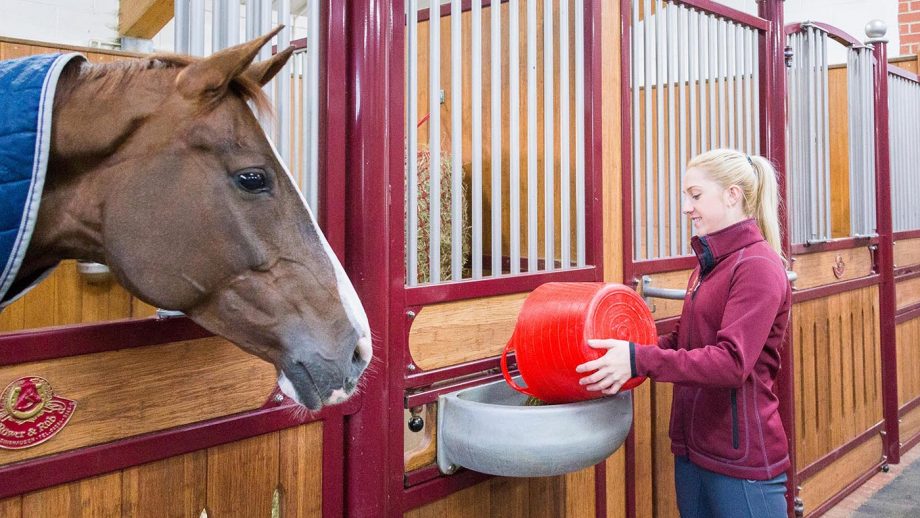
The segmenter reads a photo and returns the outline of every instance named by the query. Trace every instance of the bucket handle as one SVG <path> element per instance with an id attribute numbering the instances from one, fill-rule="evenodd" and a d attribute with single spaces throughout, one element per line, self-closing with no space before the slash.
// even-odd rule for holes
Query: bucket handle
<path id="1" fill-rule="evenodd" d="M 509 340 L 502 353 L 500 359 L 501 370 L 505 380 L 510 386 L 519 392 L 532 397 L 537 397 L 530 391 L 528 387 L 522 387 L 515 382 L 510 375 L 507 364 L 507 355 L 509 351 L 513 349 L 514 340 Z"/>

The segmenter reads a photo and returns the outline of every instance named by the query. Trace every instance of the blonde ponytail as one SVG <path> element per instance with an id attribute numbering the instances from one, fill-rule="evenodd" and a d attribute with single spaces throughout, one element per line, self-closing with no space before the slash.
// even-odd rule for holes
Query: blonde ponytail
<path id="1" fill-rule="evenodd" d="M 688 168 L 697 168 L 706 172 L 711 179 L 725 189 L 735 185 L 741 189 L 744 199 L 744 211 L 746 215 L 755 219 L 765 239 L 785 263 L 786 261 L 782 251 L 782 240 L 779 222 L 779 192 L 775 169 L 768 160 L 760 156 L 750 156 L 736 150 L 724 149 L 715 149 L 696 156 L 688 163 Z"/>

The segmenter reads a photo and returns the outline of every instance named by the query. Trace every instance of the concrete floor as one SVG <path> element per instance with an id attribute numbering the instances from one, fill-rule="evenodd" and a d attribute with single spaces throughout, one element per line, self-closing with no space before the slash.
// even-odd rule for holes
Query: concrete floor
<path id="1" fill-rule="evenodd" d="M 830 518 L 876 518 L 880 517 L 903 518 L 913 518 L 920 517 L 920 447 L 916 447 L 902 456 L 901 464 L 893 465 L 888 473 L 879 473 L 829 511 L 823 516 Z"/>

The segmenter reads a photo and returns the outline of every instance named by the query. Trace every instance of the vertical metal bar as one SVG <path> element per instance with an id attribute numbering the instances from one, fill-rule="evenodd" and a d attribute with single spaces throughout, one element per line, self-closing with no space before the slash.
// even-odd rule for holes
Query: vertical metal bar
<path id="1" fill-rule="evenodd" d="M 278 151 L 287 160 L 289 165 L 293 163 L 291 140 L 291 120 L 292 112 L 290 108 L 291 102 L 291 65 L 287 61 L 273 81 L 276 85 L 277 96 L 275 104 L 278 133 Z M 278 35 L 277 45 L 278 53 L 290 47 L 292 29 L 291 18 L 291 0 L 278 0 L 278 15 L 279 23 L 285 25 Z"/>
<path id="2" fill-rule="evenodd" d="M 862 224 L 862 204 L 858 190 L 862 166 L 860 155 L 863 139 L 863 134 L 857 121 L 862 119 L 861 106 L 859 102 L 862 96 L 860 78 L 858 71 L 858 52 L 857 48 L 849 47 L 847 51 L 847 77 L 848 93 L 847 104 L 849 139 L 848 145 L 850 204 L 850 231 L 852 235 L 859 235 Z"/>
<path id="3" fill-rule="evenodd" d="M 544 212 L 544 252 L 545 268 L 548 272 L 554 269 L 555 234 L 554 230 L 555 222 L 554 167 L 555 163 L 554 148 L 554 79 L 553 74 L 554 68 L 553 21 L 553 0 L 544 0 L 543 24 L 544 34 L 544 76 L 543 80 L 544 90 Z"/>
<path id="4" fill-rule="evenodd" d="M 482 33 L 482 2 L 472 2 L 471 25 L 471 47 L 472 59 L 471 63 L 472 79 L 472 185 L 472 278 L 477 279 L 482 278 L 483 229 L 482 214 L 482 86 L 482 51 L 481 47 Z"/>
<path id="5" fill-rule="evenodd" d="M 184 1 L 174 2 L 174 48 L 177 54 L 190 54 L 190 2 Z"/>
<path id="6" fill-rule="evenodd" d="M 727 92 L 727 132 L 728 135 L 726 143 L 729 148 L 736 149 L 735 132 L 735 93 L 736 73 L 735 69 L 736 55 L 739 51 L 736 45 L 732 44 L 734 39 L 735 25 L 728 23 L 722 23 L 726 26 L 725 31 L 725 56 L 726 62 L 725 85 Z"/>
<path id="7" fill-rule="evenodd" d="M 204 0 L 190 0 L 189 20 L 190 30 L 190 55 L 201 56 L 205 54 L 204 50 L 205 8 Z"/>
<path id="8" fill-rule="evenodd" d="M 832 237 L 832 218 L 831 195 L 830 189 L 831 185 L 830 156 L 829 93 L 828 78 L 827 33 L 822 31 L 822 83 L 823 93 L 822 97 L 824 105 L 823 110 L 823 123 L 824 155 L 823 160 L 824 166 L 823 170 L 824 174 L 823 191 L 824 196 L 823 201 L 825 226 L 824 233 L 824 238 L 829 241 Z"/>
<path id="9" fill-rule="evenodd" d="M 575 123 L 576 191 L 575 195 L 576 209 L 576 266 L 581 267 L 586 264 L 585 239 L 586 226 L 585 217 L 585 96 L 584 90 L 585 76 L 584 56 L 585 34 L 584 0 L 575 0 L 575 85 L 576 89 L 575 98 Z M 634 129 L 638 124 L 638 88 L 633 87 L 633 121 Z M 633 136 L 634 148 L 633 161 L 634 167 L 633 176 L 637 165 L 638 131 L 634 131 Z M 635 48 L 634 42 L 630 45 L 633 50 L 632 63 L 636 67 Z M 637 79 L 637 74 L 633 74 L 634 86 Z M 632 4 L 634 20 L 636 9 Z M 637 27 L 635 22 L 632 26 L 634 32 Z M 634 197 L 637 191 L 633 191 Z"/>
<path id="10" fill-rule="evenodd" d="M 258 35 L 262 35 L 268 33 L 272 28 L 272 0 L 259 0 L 260 13 L 259 18 L 260 25 L 259 26 Z M 265 45 L 260 50 L 258 56 L 258 60 L 265 60 L 271 57 L 272 50 L 271 45 Z"/>
<path id="11" fill-rule="evenodd" d="M 664 94 L 666 77 L 664 68 L 667 61 L 666 34 L 667 27 L 662 29 L 662 19 L 665 18 L 664 11 L 664 5 L 662 0 L 656 0 L 655 28 L 656 32 L 656 93 L 658 137 L 656 142 L 657 152 L 657 182 L 655 186 L 657 209 L 657 219 L 655 227 L 657 238 L 657 247 L 655 257 L 665 257 L 665 214 L 666 192 L 664 188 L 665 182 L 665 144 L 666 140 L 663 134 L 665 130 L 665 111 Z M 651 224 L 651 217 L 648 223 Z"/>
<path id="12" fill-rule="evenodd" d="M 429 0 L 429 121 L 429 148 L 430 152 L 429 169 L 429 226 L 429 283 L 440 283 L 441 208 L 440 210 L 441 196 L 440 181 L 441 175 L 440 128 L 440 17 L 440 0 Z"/>
<path id="13" fill-rule="evenodd" d="M 818 104 L 816 84 L 816 43 L 813 29 L 808 27 L 807 38 L 808 72 L 808 123 L 805 135 L 816 135 L 817 129 L 817 110 Z M 818 171 L 816 144 L 814 140 L 809 139 L 808 153 L 809 159 L 808 175 L 810 188 L 808 206 L 810 223 L 807 240 L 812 241 L 819 239 L 817 234 L 819 226 L 818 217 L 817 181 Z"/>
<path id="14" fill-rule="evenodd" d="M 727 99 L 726 95 L 728 53 L 727 32 L 726 25 L 728 24 L 723 20 L 717 20 L 718 37 L 717 50 L 717 86 L 719 101 L 719 146 L 723 148 L 728 147 L 727 128 L 727 114 L 730 109 L 730 99 Z"/>
<path id="15" fill-rule="evenodd" d="M 570 212 L 571 208 L 570 133 L 570 98 L 569 24 L 568 0 L 559 0 L 559 111 L 560 187 L 560 260 L 562 269 L 568 269 L 571 264 L 571 221 Z"/>
<path id="16" fill-rule="evenodd" d="M 451 106 L 451 221 L 451 280 L 456 281 L 462 278 L 463 199 L 462 138 L 463 93 L 462 86 L 462 9 L 461 0 L 451 0 Z M 518 86 L 516 81 L 512 78 L 511 87 L 515 93 Z M 512 149 L 512 164 L 516 164 L 516 155 Z M 518 186 L 512 177 L 512 190 Z M 516 47 L 512 47 L 513 52 L 517 51 Z M 513 118 L 513 126 L 517 122 Z M 512 102 L 512 108 L 517 106 Z M 517 114 L 516 109 L 511 114 Z M 516 201 L 512 195 L 512 202 Z"/>
<path id="17" fill-rule="evenodd" d="M 537 149 L 537 120 L 536 113 L 537 109 L 536 80 L 536 47 L 537 25 L 536 20 L 537 0 L 527 0 L 527 129 L 527 172 L 528 208 L 527 212 L 528 222 L 527 240 L 528 246 L 528 272 L 534 272 L 538 270 L 538 182 Z"/>
<path id="18" fill-rule="evenodd" d="M 708 140 L 708 128 L 711 120 L 707 117 L 707 84 L 710 76 L 709 71 L 710 56 L 709 49 L 709 25 L 707 16 L 703 13 L 699 11 L 695 11 L 698 19 L 698 32 L 700 39 L 697 51 L 699 57 L 698 64 L 698 73 L 699 81 L 698 88 L 700 107 L 699 111 L 700 125 L 699 140 L 700 138 L 700 146 L 697 153 L 701 153 L 711 147 L 711 141 Z"/>
<path id="19" fill-rule="evenodd" d="M 317 213 L 320 209 L 319 188 L 319 101 L 319 65 L 321 53 L 322 38 L 320 36 L 320 2 L 312 0 L 308 8 L 308 48 L 306 57 L 309 68 L 309 78 L 308 85 L 310 95 L 308 99 L 310 110 L 310 131 L 309 165 L 310 177 L 311 205 Z M 417 103 L 417 90 L 414 98 Z M 413 126 L 417 119 L 412 121 Z M 415 49 L 417 53 L 417 41 Z M 417 89 L 417 77 L 415 83 Z"/>
<path id="20" fill-rule="evenodd" d="M 211 53 L 226 47 L 226 33 L 228 24 L 226 18 L 227 3 L 219 0 L 215 0 L 212 4 L 212 19 L 211 24 L 212 30 Z"/>
<path id="21" fill-rule="evenodd" d="M 687 218 L 682 216 L 680 204 L 680 194 L 683 190 L 683 172 L 688 159 L 688 133 L 696 135 L 692 128 L 688 129 L 687 98 L 693 87 L 689 79 L 689 60 L 692 56 L 690 48 L 692 41 L 690 34 L 690 12 L 681 5 L 678 9 L 677 23 L 678 69 L 677 78 L 679 86 L 679 119 L 680 135 L 679 156 L 677 164 L 676 201 L 671 207 L 674 212 L 675 225 L 680 227 L 679 249 L 672 252 L 676 255 L 684 255 L 688 253 Z M 687 31 L 684 30 L 686 20 Z M 676 187 L 672 186 L 672 193 Z"/>
<path id="22" fill-rule="evenodd" d="M 752 89 L 756 89 L 758 85 L 752 85 L 753 82 L 751 74 L 753 59 L 753 40 L 756 35 L 756 31 L 745 29 L 744 35 L 744 119 L 746 140 L 745 145 L 745 151 L 749 154 L 754 154 L 753 144 L 752 115 L 753 108 Z"/>
<path id="23" fill-rule="evenodd" d="M 667 111 L 668 115 L 668 133 L 667 182 L 668 188 L 666 193 L 667 211 L 666 219 L 660 220 L 661 230 L 664 234 L 664 225 L 668 226 L 668 244 L 667 253 L 660 250 L 660 255 L 665 256 L 677 255 L 677 231 L 678 221 L 674 214 L 674 209 L 676 205 L 676 186 L 678 182 L 676 175 L 677 168 L 676 163 L 678 158 L 676 149 L 677 131 L 675 119 L 675 93 L 679 79 L 675 77 L 673 69 L 675 64 L 677 51 L 675 32 L 672 21 L 674 19 L 673 12 L 677 6 L 673 4 L 666 4 L 665 13 L 665 22 L 666 28 L 665 35 L 666 74 L 668 101 Z"/>
<path id="24" fill-rule="evenodd" d="M 407 40 L 408 52 L 408 92 L 407 99 L 408 111 L 407 116 L 408 152 L 407 163 L 408 167 L 407 176 L 407 230 L 407 285 L 412 286 L 418 285 L 418 139 L 418 53 L 419 49 L 418 36 L 418 7 L 417 0 L 407 0 L 408 14 Z M 308 44 L 314 40 L 315 35 L 311 32 L 308 36 Z M 312 48 L 308 46 L 308 53 L 314 52 Z M 312 81 L 316 78 L 312 76 L 307 81 Z M 311 126 L 311 131 L 316 131 L 315 127 Z"/>
<path id="25" fill-rule="evenodd" d="M 634 260 L 642 258 L 642 208 L 641 172 L 644 172 L 642 157 L 642 143 L 646 139 L 647 126 L 643 125 L 640 119 L 640 107 L 646 101 L 649 92 L 646 74 L 647 69 L 639 58 L 639 9 L 645 5 L 643 1 L 630 2 L 632 18 L 632 84 L 633 126 L 632 195 L 633 203 L 632 220 L 633 252 L 632 256 Z M 642 42 L 644 46 L 647 39 L 647 16 L 642 23 Z M 646 47 L 643 47 L 643 57 L 647 57 Z M 642 81 L 640 88 L 640 77 Z"/>
<path id="26" fill-rule="evenodd" d="M 718 71 L 718 53 L 717 48 L 719 44 L 715 17 L 709 16 L 709 31 L 708 33 L 709 53 L 707 57 L 709 68 L 708 74 L 709 86 L 709 98 L 710 102 L 709 123 L 710 132 L 709 141 L 709 149 L 716 148 L 721 145 L 717 134 L 719 127 L 717 109 L 719 111 L 716 90 Z"/>
<path id="27" fill-rule="evenodd" d="M 645 68 L 644 74 L 645 102 L 645 155 L 644 174 L 645 186 L 644 190 L 645 204 L 645 220 L 637 219 L 637 223 L 645 225 L 645 253 L 643 258 L 647 259 L 653 257 L 654 237 L 654 225 L 652 189 L 653 174 L 653 147 L 655 143 L 653 136 L 652 106 L 653 80 L 652 74 L 655 69 L 653 59 L 657 59 L 656 46 L 653 45 L 652 0 L 645 0 L 644 7 L 644 19 L 643 23 L 645 36 L 644 48 Z M 637 189 L 637 193 L 642 192 Z"/>
<path id="28" fill-rule="evenodd" d="M 735 87 L 735 116 L 733 124 L 736 128 L 736 138 L 733 144 L 734 148 L 743 150 L 747 153 L 744 143 L 744 126 L 743 122 L 744 106 L 743 84 L 744 72 L 744 28 L 739 25 L 735 25 L 735 41 L 733 46 L 735 58 L 735 68 L 732 79 Z"/>
<path id="29" fill-rule="evenodd" d="M 246 6 L 246 15 L 245 38 L 246 40 L 250 40 L 254 38 L 256 34 L 257 19 L 258 11 L 256 5 L 258 0 L 247 0 L 245 4 Z M 183 1 L 178 3 L 184 3 Z"/>
<path id="30" fill-rule="evenodd" d="M 697 94 L 700 89 L 700 76 L 699 71 L 700 55 L 700 36 L 699 25 L 693 22 L 699 19 L 699 12 L 691 8 L 687 9 L 688 17 L 688 66 L 689 114 L 689 159 L 699 154 L 699 137 L 697 111 Z M 687 253 L 685 248 L 682 253 Z M 686 222 L 687 218 L 681 218 Z"/>
<path id="31" fill-rule="evenodd" d="M 491 275 L 496 277 L 502 274 L 502 179 L 502 109 L 501 94 L 503 86 L 501 79 L 501 67 L 502 63 L 501 54 L 501 2 L 495 2 L 490 5 L 490 66 L 491 90 L 490 94 L 491 108 L 491 204 L 491 230 L 490 234 L 491 244 Z"/>
<path id="32" fill-rule="evenodd" d="M 754 110 L 754 123 L 753 125 L 755 138 L 754 139 L 754 150 L 757 155 L 761 155 L 761 121 L 760 86 L 761 82 L 760 73 L 760 54 L 755 52 L 755 57 L 752 68 L 752 72 L 753 78 L 752 82 L 753 86 Z M 759 33 L 752 31 L 752 35 L 755 39 L 759 37 Z"/>

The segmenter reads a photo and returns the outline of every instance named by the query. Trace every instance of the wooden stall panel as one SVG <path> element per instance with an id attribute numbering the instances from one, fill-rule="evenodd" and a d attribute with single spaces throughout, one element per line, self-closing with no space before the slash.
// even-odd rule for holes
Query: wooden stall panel
<path id="1" fill-rule="evenodd" d="M 411 431 L 408 426 L 409 419 L 413 416 L 409 409 L 404 410 L 404 425 L 403 429 L 404 447 L 404 468 L 406 473 L 434 463 L 436 461 L 437 443 L 437 403 L 431 403 L 420 407 L 418 414 L 424 421 L 424 427 L 418 432 Z"/>
<path id="2" fill-rule="evenodd" d="M 867 276 L 872 273 L 872 261 L 871 254 L 868 248 L 857 248 L 853 249 L 805 254 L 793 257 L 792 270 L 798 274 L 798 278 L 793 285 L 795 289 L 801 290 Z"/>
<path id="3" fill-rule="evenodd" d="M 920 278 L 914 278 L 902 281 L 897 281 L 895 285 L 896 301 L 896 305 L 898 310 L 915 305 L 920 303 Z"/>
<path id="4" fill-rule="evenodd" d="M 653 452 L 652 460 L 653 480 L 651 490 L 653 506 L 653 517 L 658 518 L 675 518 L 679 516 L 676 500 L 676 495 L 674 483 L 674 458 L 670 448 L 669 428 L 672 403 L 673 385 L 669 383 L 652 383 L 652 396 L 653 402 L 651 419 L 652 429 L 651 435 Z"/>
<path id="5" fill-rule="evenodd" d="M 566 518 L 595 518 L 594 467 L 577 472 L 553 477 L 523 478 L 496 477 L 404 514 L 405 518 L 426 518 L 434 516 L 446 518 L 477 518 L 485 516 L 499 516 L 507 518 L 527 518 L 540 516 Z"/>
<path id="6" fill-rule="evenodd" d="M 850 451 L 818 473 L 810 478 L 800 482 L 800 490 L 798 494 L 805 506 L 806 515 L 831 498 L 855 480 L 878 464 L 883 458 L 882 440 L 880 436 L 875 436 L 864 443 Z"/>
<path id="7" fill-rule="evenodd" d="M 0 386 L 25 376 L 40 376 L 49 381 L 55 393 L 77 402 L 77 407 L 69 424 L 56 436 L 44 444 L 22 450 L 0 450 L 0 465 L 204 420 L 262 407 L 276 385 L 276 373 L 272 365 L 248 354 L 220 337 L 129 349 L 0 367 Z"/>
<path id="8" fill-rule="evenodd" d="M 791 331 L 794 345 L 797 463 L 796 468 L 800 470 L 869 429 L 882 419 L 880 354 L 879 349 L 878 286 L 871 286 L 866 288 L 800 303 L 794 305 Z"/>
<path id="9" fill-rule="evenodd" d="M 65 484 L 0 501 L 0 518 L 114 517 L 119 516 L 142 517 L 199 517 L 205 510 L 210 517 L 265 516 L 318 517 L 322 515 L 322 478 L 323 422 L 312 422 L 304 425 L 134 467 L 122 471 Z"/>
<path id="10" fill-rule="evenodd" d="M 899 408 L 920 396 L 920 370 L 918 366 L 920 362 L 920 318 L 916 318 L 897 325 L 896 338 L 898 381 L 898 402 Z"/>
<path id="11" fill-rule="evenodd" d="M 692 270 L 677 271 L 648 275 L 651 279 L 650 287 L 686 290 Z M 682 308 L 683 300 L 673 300 L 658 298 L 653 298 L 649 301 L 654 304 L 652 311 L 652 316 L 657 320 L 680 315 Z M 640 282 L 639 286 L 641 295 L 641 289 L 644 288 L 644 283 Z"/>
<path id="12" fill-rule="evenodd" d="M 413 322 L 409 334 L 409 349 L 413 360 L 418 367 L 428 370 L 457 364 L 500 354 L 512 334 L 519 312 L 528 293 L 524 293 L 430 305 L 423 308 Z"/>
<path id="13" fill-rule="evenodd" d="M 920 264 L 920 238 L 913 239 L 899 240 L 894 242 L 894 264 L 897 268 Z"/>
<path id="14" fill-rule="evenodd" d="M 920 407 L 915 407 L 900 416 L 900 440 L 903 445 L 920 435 Z"/>

